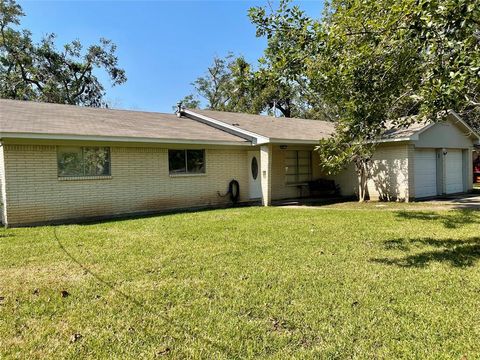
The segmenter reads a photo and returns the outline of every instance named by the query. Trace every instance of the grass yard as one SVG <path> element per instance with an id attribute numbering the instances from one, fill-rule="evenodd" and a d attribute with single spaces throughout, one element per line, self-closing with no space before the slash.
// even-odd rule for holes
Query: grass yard
<path id="1" fill-rule="evenodd" d="M 218 359 L 253 358 L 392 358 L 471 359 L 480 358 L 480 212 L 395 210 L 385 211 L 380 208 L 346 209 L 298 209 L 258 207 L 197 212 L 94 224 L 0 230 L 0 358 L 195 358 Z"/>

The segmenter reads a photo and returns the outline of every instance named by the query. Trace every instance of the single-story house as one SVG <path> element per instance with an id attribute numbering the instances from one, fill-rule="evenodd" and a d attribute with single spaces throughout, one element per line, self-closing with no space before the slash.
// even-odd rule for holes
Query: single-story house
<path id="1" fill-rule="evenodd" d="M 0 100 L 0 179 L 1 219 L 4 225 L 13 226 L 151 212 L 174 209 L 227 204 L 230 200 L 226 193 L 232 179 L 239 183 L 239 202 L 257 200 L 268 206 L 272 200 L 294 198 L 305 194 L 304 184 L 309 180 L 323 178 L 314 149 L 318 144 L 318 140 L 333 135 L 334 124 L 324 121 L 277 118 L 267 116 L 200 110 L 183 109 L 177 114 L 101 109 L 13 100 Z M 466 192 L 472 188 L 472 149 L 480 137 L 452 111 L 446 122 L 416 126 L 406 129 L 393 129 L 382 139 L 374 158 L 369 193 L 371 199 L 394 199 L 407 201 L 442 194 Z M 357 179 L 352 167 L 332 177 L 340 186 L 342 195 L 353 195 L 357 190 Z"/>

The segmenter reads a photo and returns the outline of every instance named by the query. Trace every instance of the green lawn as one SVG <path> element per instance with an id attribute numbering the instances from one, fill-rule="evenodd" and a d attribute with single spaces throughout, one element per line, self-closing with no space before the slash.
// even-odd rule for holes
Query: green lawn
<path id="1" fill-rule="evenodd" d="M 480 356 L 480 212 L 446 212 L 369 209 L 299 209 L 255 207 L 169 215 L 96 224 L 0 230 L 0 358 L 177 358 L 233 359 L 238 358 L 432 358 L 474 359 Z"/>

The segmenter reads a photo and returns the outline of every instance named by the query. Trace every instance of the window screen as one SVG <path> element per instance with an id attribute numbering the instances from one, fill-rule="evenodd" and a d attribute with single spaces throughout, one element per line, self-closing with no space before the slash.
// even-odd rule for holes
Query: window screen
<path id="1" fill-rule="evenodd" d="M 76 177 L 99 176 L 107 176 L 111 175 L 110 164 L 110 147 L 58 147 L 57 150 L 58 177 Z"/>
<path id="2" fill-rule="evenodd" d="M 169 150 L 168 154 L 169 160 L 169 174 L 200 174 L 205 173 L 205 150 Z"/>
<path id="3" fill-rule="evenodd" d="M 312 176 L 311 155 L 310 151 L 290 150 L 286 151 L 285 162 L 285 169 L 286 183 L 290 184 L 299 183 L 310 181 Z"/>

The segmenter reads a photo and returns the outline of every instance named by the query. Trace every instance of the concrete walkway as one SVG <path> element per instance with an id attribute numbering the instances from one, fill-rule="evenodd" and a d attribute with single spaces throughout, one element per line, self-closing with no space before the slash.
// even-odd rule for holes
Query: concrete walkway
<path id="1" fill-rule="evenodd" d="M 286 201 L 276 201 L 272 205 L 281 207 L 292 208 L 311 208 L 322 209 L 367 210 L 376 209 L 396 211 L 400 210 L 404 211 L 413 210 L 411 211 L 426 210 L 469 210 L 480 210 L 480 194 L 463 194 L 459 195 L 445 196 L 426 200 L 407 203 L 401 202 L 366 202 L 361 204 L 356 201 L 349 199 L 326 199 L 322 200 L 316 199 L 297 199 Z"/>

